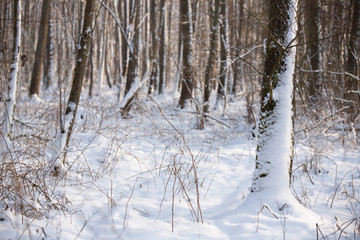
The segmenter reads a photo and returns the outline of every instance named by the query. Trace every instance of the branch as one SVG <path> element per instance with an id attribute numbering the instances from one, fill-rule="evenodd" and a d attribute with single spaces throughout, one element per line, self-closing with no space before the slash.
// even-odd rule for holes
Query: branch
<path id="1" fill-rule="evenodd" d="M 122 34 L 123 34 L 126 40 L 126 43 L 129 49 L 130 49 L 131 55 L 133 55 L 133 50 L 130 43 L 129 42 L 128 36 L 125 31 L 121 25 L 120 21 L 119 20 L 113 11 L 102 1 L 98 0 L 106 10 L 108 10 L 111 15 L 120 29 Z"/>
<path id="2" fill-rule="evenodd" d="M 334 72 L 330 71 L 316 70 L 306 70 L 302 68 L 301 67 L 299 71 L 309 73 L 325 73 L 337 75 L 344 75 L 349 76 L 357 80 L 358 81 L 360 81 L 360 78 L 348 72 Z"/>

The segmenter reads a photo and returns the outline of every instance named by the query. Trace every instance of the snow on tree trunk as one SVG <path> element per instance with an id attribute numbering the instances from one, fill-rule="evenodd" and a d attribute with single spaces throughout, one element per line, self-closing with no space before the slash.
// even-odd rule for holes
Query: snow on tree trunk
<path id="1" fill-rule="evenodd" d="M 296 49 L 292 46 L 296 37 L 297 25 L 296 15 L 297 5 L 297 0 L 271 0 L 269 16 L 270 16 L 269 29 L 271 36 L 267 41 L 265 69 L 261 94 L 262 102 L 258 130 L 258 141 L 255 171 L 253 177 L 251 192 L 266 192 L 262 196 L 271 196 L 283 195 L 290 196 L 289 185 L 289 171 L 293 145 L 292 144 L 293 131 L 292 124 L 292 111 L 293 77 L 295 65 L 295 59 Z"/>
<path id="2" fill-rule="evenodd" d="M 59 174 L 61 167 L 65 160 L 67 148 L 69 144 L 70 138 L 73 128 L 76 116 L 77 108 L 79 103 L 83 81 L 85 73 L 89 51 L 92 39 L 93 25 L 95 9 L 96 0 L 87 0 L 86 3 L 83 28 L 81 36 L 80 43 L 77 47 L 77 58 L 71 90 L 65 114 L 64 126 L 59 135 L 59 138 L 56 144 L 59 151 L 55 156 L 56 157 L 56 161 L 53 166 L 54 174 Z M 62 159 L 58 157 L 64 151 L 64 156 Z"/>
<path id="3" fill-rule="evenodd" d="M 8 83 L 8 88 L 6 102 L 6 107 L 4 116 L 5 116 L 3 127 L 3 131 L 6 137 L 11 139 L 13 126 L 14 113 L 16 102 L 17 80 L 18 76 L 19 60 L 20 53 L 21 35 L 21 0 L 14 1 L 14 17 L 15 21 L 14 28 L 14 34 L 13 51 L 12 62 L 10 66 L 10 75 Z"/>
<path id="4" fill-rule="evenodd" d="M 221 14 L 220 37 L 220 62 L 221 60 L 220 69 L 220 74 L 218 84 L 218 88 L 217 95 L 216 104 L 215 108 L 219 110 L 225 110 L 226 102 L 227 89 L 228 79 L 229 60 L 227 50 L 228 52 L 228 43 L 229 45 L 228 38 L 228 11 L 227 4 L 225 0 L 221 0 L 220 8 L 221 10 Z"/>

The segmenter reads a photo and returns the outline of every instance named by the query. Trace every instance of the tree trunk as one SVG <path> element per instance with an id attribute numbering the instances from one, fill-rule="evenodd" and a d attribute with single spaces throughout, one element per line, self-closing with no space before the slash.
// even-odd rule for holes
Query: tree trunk
<path id="1" fill-rule="evenodd" d="M 14 30 L 13 50 L 12 61 L 10 67 L 10 77 L 9 77 L 7 93 L 5 114 L 4 115 L 5 117 L 3 125 L 3 129 L 4 135 L 11 139 L 12 137 L 14 113 L 16 102 L 17 81 L 19 65 L 21 41 L 21 8 L 22 0 L 15 0 L 14 3 L 14 25 L 13 32 Z"/>
<path id="2" fill-rule="evenodd" d="M 131 0 L 136 2 L 131 4 L 132 6 L 130 20 L 132 27 L 132 38 L 131 45 L 132 49 L 130 49 L 130 55 L 128 65 L 127 77 L 125 91 L 125 96 L 135 81 L 138 76 L 138 61 L 139 43 L 139 39 L 140 33 L 139 29 L 140 7 L 140 0 Z"/>
<path id="3" fill-rule="evenodd" d="M 160 5 L 160 36 L 159 57 L 159 89 L 158 93 L 161 94 L 164 92 L 165 85 L 166 71 L 165 72 L 166 66 L 166 49 L 165 45 L 166 39 L 165 29 L 166 23 L 166 9 L 165 0 L 161 0 Z"/>
<path id="4" fill-rule="evenodd" d="M 151 59 L 151 68 L 150 81 L 149 85 L 148 94 L 152 94 L 151 93 L 156 90 L 157 85 L 158 73 L 158 35 L 157 20 L 156 1 L 152 0 L 150 4 L 150 22 L 151 42 L 151 55 L 150 53 Z"/>
<path id="5" fill-rule="evenodd" d="M 48 89 L 53 83 L 55 77 L 54 68 L 55 64 L 54 63 L 54 35 L 53 24 L 50 18 L 49 20 L 49 25 L 47 41 L 47 52 L 46 50 L 47 55 L 46 64 L 44 72 L 44 84 L 46 89 Z"/>
<path id="6" fill-rule="evenodd" d="M 228 43 L 228 16 L 227 1 L 225 0 L 221 0 L 220 7 L 221 14 L 220 37 L 220 62 L 221 60 L 220 67 L 220 74 L 218 83 L 217 98 L 216 107 L 218 108 L 221 104 L 223 105 L 223 109 L 225 109 L 226 103 L 226 96 L 228 76 L 228 58 L 227 53 L 229 41 Z"/>
<path id="7" fill-rule="evenodd" d="M 319 17 L 320 11 L 319 4 L 318 0 L 305 0 L 305 28 L 306 46 L 306 50 L 307 60 L 309 63 L 311 72 L 309 75 L 308 85 L 309 103 L 315 106 L 317 102 L 321 95 L 321 86 L 319 73 L 315 71 L 319 70 L 320 65 L 319 42 Z"/>
<path id="8" fill-rule="evenodd" d="M 295 38 L 297 29 L 297 23 L 295 18 L 297 5 L 296 0 L 271 0 L 269 13 L 270 19 L 268 30 L 270 35 L 267 42 L 264 74 L 261 92 L 261 98 L 262 102 L 261 107 L 259 124 L 258 141 L 256 160 L 256 168 L 253 176 L 252 187 L 252 192 L 270 191 L 275 197 L 278 192 L 285 192 L 291 194 L 289 190 L 289 172 L 291 172 L 291 158 L 293 145 L 292 113 L 293 76 L 295 67 L 295 48 L 290 46 L 293 42 Z"/>
<path id="9" fill-rule="evenodd" d="M 42 9 L 40 26 L 39 30 L 38 39 L 35 57 L 31 80 L 29 91 L 29 95 L 31 96 L 35 95 L 39 95 L 41 79 L 43 72 L 45 54 L 48 32 L 49 22 L 51 11 L 50 12 L 51 6 L 51 4 L 52 0 L 44 0 L 43 2 Z"/>
<path id="10" fill-rule="evenodd" d="M 359 76 L 359 63 L 360 59 L 359 55 L 360 33 L 360 0 L 352 0 L 352 20 L 350 36 L 350 41 L 348 47 L 348 56 L 346 66 L 346 71 L 351 74 L 355 76 Z M 348 112 L 348 120 L 350 123 L 354 122 L 359 113 L 360 94 L 359 91 L 360 90 L 359 86 L 359 82 L 355 77 L 346 76 L 345 81 L 345 91 L 344 98 L 347 100 L 346 104 L 348 107 L 347 114 Z"/>
<path id="11" fill-rule="evenodd" d="M 180 108 L 185 108 L 186 104 L 192 99 L 193 84 L 192 65 L 192 26 L 191 10 L 189 0 L 181 0 L 180 5 L 180 18 L 181 32 L 180 39 L 182 47 L 182 86 L 180 98 L 179 103 Z"/>
<path id="12" fill-rule="evenodd" d="M 208 113 L 210 109 L 210 101 L 209 103 L 211 92 L 211 78 L 216 58 L 215 57 L 216 55 L 217 37 L 219 18 L 220 0 L 215 0 L 214 6 L 213 6 L 209 6 L 209 8 L 211 13 L 210 38 L 210 46 L 208 60 L 205 71 L 204 88 L 204 102 L 203 111 L 204 113 Z M 214 7 L 213 11 L 212 9 Z"/>
<path id="13" fill-rule="evenodd" d="M 85 9 L 83 27 L 79 45 L 78 45 L 76 57 L 76 64 L 74 72 L 74 76 L 71 90 L 65 113 L 64 122 L 65 120 L 64 128 L 59 136 L 60 147 L 59 145 L 60 152 L 64 151 L 64 157 L 62 161 L 55 163 L 54 168 L 54 173 L 58 175 L 62 164 L 64 164 L 66 156 L 66 152 L 68 147 L 74 124 L 76 116 L 77 109 L 79 102 L 88 58 L 89 50 L 91 46 L 93 27 L 96 0 L 87 0 Z"/>

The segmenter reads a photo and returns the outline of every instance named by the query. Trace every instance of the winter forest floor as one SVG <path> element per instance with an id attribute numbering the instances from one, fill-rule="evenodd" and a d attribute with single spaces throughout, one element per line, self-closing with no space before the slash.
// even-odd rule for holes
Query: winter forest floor
<path id="1" fill-rule="evenodd" d="M 117 109 L 117 101 L 114 92 L 109 91 L 90 99 L 83 97 L 77 116 L 75 130 L 72 136 L 66 164 L 66 175 L 58 177 L 51 176 L 48 170 L 54 148 L 59 119 L 59 105 L 58 96 L 50 94 L 40 100 L 19 99 L 16 114 L 16 131 L 11 153 L 4 158 L 1 169 L 0 230 L 0 239 L 157 239 L 349 239 L 360 239 L 360 153 L 358 145 L 358 133 L 342 130 L 335 117 L 312 129 L 310 121 L 298 121 L 295 130 L 295 156 L 291 189 L 294 199 L 301 203 L 300 210 L 277 213 L 279 209 L 270 209 L 265 201 L 262 205 L 243 204 L 249 193 L 255 157 L 256 141 L 253 137 L 252 126 L 248 125 L 244 117 L 246 110 L 242 97 L 229 102 L 224 115 L 214 110 L 211 115 L 218 120 L 207 119 L 205 130 L 197 130 L 198 116 L 190 110 L 178 110 L 175 98 L 162 95 L 151 100 L 139 99 L 133 108 L 128 119 L 122 119 Z"/>

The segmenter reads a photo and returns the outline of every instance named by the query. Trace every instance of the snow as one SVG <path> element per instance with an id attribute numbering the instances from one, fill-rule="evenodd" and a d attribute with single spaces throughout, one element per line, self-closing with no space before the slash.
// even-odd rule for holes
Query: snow
<path id="1" fill-rule="evenodd" d="M 288 187 L 287 165 L 280 162 L 280 158 L 288 158 L 291 128 L 289 105 L 292 84 L 279 85 L 274 94 L 275 99 L 287 99 L 279 104 L 278 122 L 287 127 L 275 133 L 276 138 L 285 137 L 285 144 L 273 143 L 267 157 L 279 158 L 278 168 L 273 169 L 273 178 L 264 183 L 262 193 L 250 193 L 251 180 L 255 166 L 256 140 L 252 138 L 251 127 L 242 116 L 246 111 L 245 99 L 229 101 L 225 112 L 213 110 L 204 130 L 197 130 L 198 116 L 194 112 L 194 104 L 181 111 L 177 110 L 177 101 L 172 93 L 154 97 L 150 100 L 141 94 L 141 86 L 146 79 L 136 79 L 126 99 L 136 92 L 140 92 L 128 119 L 121 119 L 117 110 L 123 104 L 118 102 L 116 90 L 103 90 L 102 94 L 94 94 L 92 100 L 82 96 L 68 150 L 65 174 L 59 177 L 42 174 L 42 166 L 48 167 L 49 160 L 58 157 L 51 154 L 61 152 L 65 139 L 61 137 L 54 120 L 58 114 L 58 97 L 55 93 L 39 104 L 34 104 L 23 97 L 19 99 L 18 119 L 43 127 L 41 132 L 53 140 L 45 143 L 30 141 L 4 139 L 0 144 L 4 151 L 4 144 L 17 146 L 13 152 L 23 167 L 35 166 L 39 176 L 43 178 L 45 188 L 54 194 L 49 201 L 39 194 L 33 198 L 22 192 L 27 214 L 22 216 L 12 202 L 5 198 L 10 192 L 2 190 L 0 194 L 0 239 L 140 239 L 204 239 L 208 240 L 267 239 L 317 239 L 324 235 L 326 239 L 351 238 L 359 239 L 355 228 L 359 221 L 360 150 L 353 139 L 337 129 L 306 136 L 305 131 L 297 130 L 292 187 Z M 203 223 L 196 221 L 197 197 L 199 197 Z M 290 66 L 281 79 L 290 79 L 294 69 Z M 38 108 L 43 119 L 24 110 Z M 72 119 L 72 113 L 64 120 L 66 131 Z M 22 134 L 30 134 L 29 129 L 21 125 Z M 338 228 L 344 229 L 351 220 L 355 220 L 343 233 Z M 68 106 L 73 112 L 76 106 L 69 102 Z M 294 61 L 292 52 L 286 61 Z M 199 183 L 197 196 L 195 178 Z"/>
<path id="2" fill-rule="evenodd" d="M 326 154 L 327 158 L 321 158 L 318 168 L 321 172 L 309 170 L 312 180 L 316 185 L 312 185 L 300 164 L 305 163 L 311 159 L 315 148 L 307 141 L 296 144 L 296 153 L 293 191 L 289 193 L 300 198 L 302 205 L 294 198 L 264 192 L 268 199 L 279 200 L 277 206 L 258 201 L 256 195 L 248 194 L 254 165 L 256 142 L 251 136 L 249 128 L 240 114 L 246 111 L 245 104 L 238 101 L 230 102 L 225 115 L 219 112 L 213 112 L 213 116 L 231 125 L 231 129 L 210 119 L 205 130 L 196 130 L 196 114 L 175 110 L 178 102 L 168 95 L 154 96 L 154 101 L 161 107 L 164 117 L 153 101 L 140 99 L 131 112 L 131 118 L 122 120 L 114 110 L 117 102 L 115 90 L 99 95 L 94 95 L 90 105 L 88 99 L 82 99 L 80 106 L 87 104 L 86 113 L 84 106 L 79 111 L 69 149 L 66 165 L 69 169 L 62 181 L 48 175 L 48 185 L 53 187 L 58 196 L 66 196 L 66 210 L 46 210 L 32 199 L 27 198 L 39 213 L 45 213 L 45 217 L 32 218 L 24 217 L 9 208 L 0 212 L 0 239 L 191 239 L 285 239 L 316 239 L 316 223 L 326 236 L 337 230 L 335 223 L 341 225 L 350 219 L 358 217 L 358 202 L 351 203 L 355 211 L 349 211 L 350 203 L 344 192 L 352 193 L 351 183 L 355 185 L 353 197 L 359 196 L 359 149 L 355 150 L 349 149 L 339 143 L 329 149 L 325 143 L 322 150 L 318 144 L 317 150 L 321 157 Z M 196 210 L 196 193 L 191 155 L 179 133 L 171 127 L 164 115 L 183 136 L 194 157 L 199 185 L 199 197 L 204 224 L 195 222 L 190 203 Z M 49 108 L 45 102 L 38 107 Z M 281 202 L 285 197 L 287 205 L 283 206 Z M 284 211 L 277 211 L 282 207 Z M 53 199 L 54 204 L 58 201 Z"/>

